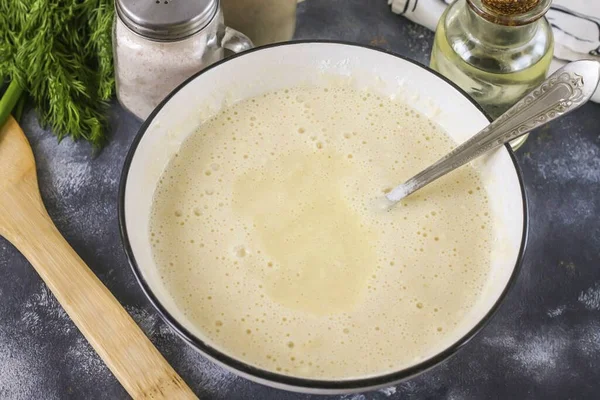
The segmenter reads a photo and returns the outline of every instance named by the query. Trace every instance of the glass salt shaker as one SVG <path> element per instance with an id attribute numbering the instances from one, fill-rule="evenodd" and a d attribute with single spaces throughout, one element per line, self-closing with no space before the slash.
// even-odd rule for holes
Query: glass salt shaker
<path id="1" fill-rule="evenodd" d="M 451 80 L 464 90 L 494 119 L 506 111 L 532 89 L 540 84 L 546 75 L 552 59 L 554 42 L 551 27 L 544 15 L 550 6 L 552 0 L 457 0 L 446 9 L 438 24 L 431 56 L 430 66 Z M 517 149 L 527 139 L 526 135 L 511 142 L 512 149 Z"/>
<path id="2" fill-rule="evenodd" d="M 116 0 L 116 16 L 113 31 L 113 47 L 117 98 L 122 106 L 141 119 L 146 119 L 155 107 L 175 88 L 189 77 L 211 64 L 223 58 L 225 48 L 234 52 L 240 52 L 252 48 L 252 42 L 243 34 L 225 26 L 219 4 L 219 0 L 199 0 L 189 1 L 167 0 Z"/>

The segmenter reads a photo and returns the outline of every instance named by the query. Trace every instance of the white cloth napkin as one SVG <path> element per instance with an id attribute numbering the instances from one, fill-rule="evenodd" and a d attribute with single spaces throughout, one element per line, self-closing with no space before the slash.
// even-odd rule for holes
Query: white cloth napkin
<path id="1" fill-rule="evenodd" d="M 552 27 L 555 41 L 554 58 L 550 67 L 550 72 L 555 71 L 567 62 L 584 58 L 600 60 L 600 0 L 554 0 L 552 5 L 546 16 Z M 439 19 L 447 5 L 453 2 L 453 0 L 387 0 L 393 12 L 404 16 L 414 22 L 424 26 L 431 30 L 435 30 Z M 595 102 L 600 102 L 600 87 L 591 99 Z"/>

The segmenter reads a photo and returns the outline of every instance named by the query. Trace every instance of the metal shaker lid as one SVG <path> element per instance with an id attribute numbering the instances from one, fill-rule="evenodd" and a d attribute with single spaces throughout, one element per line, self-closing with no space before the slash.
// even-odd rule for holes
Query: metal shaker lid
<path id="1" fill-rule="evenodd" d="M 147 38 L 160 41 L 170 41 L 182 39 L 199 31 L 209 24 L 217 12 L 219 4 L 219 0 L 116 0 L 116 8 L 118 16 L 123 22 L 128 27 L 133 31 Z"/>

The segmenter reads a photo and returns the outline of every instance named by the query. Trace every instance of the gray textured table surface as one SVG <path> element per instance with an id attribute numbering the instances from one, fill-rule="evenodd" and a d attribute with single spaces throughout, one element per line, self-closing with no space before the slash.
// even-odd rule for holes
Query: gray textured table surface
<path id="1" fill-rule="evenodd" d="M 600 105 L 590 104 L 534 135 L 518 153 L 530 202 L 530 239 L 522 271 L 501 309 L 485 329 L 454 357 L 430 371 L 397 386 L 375 392 L 341 397 L 345 399 L 392 399 L 597 398 L 600 388 Z M 202 399 L 298 399 L 310 397 L 267 388 L 242 379 L 211 364 L 186 345 L 167 328 L 138 288 L 121 247 L 117 223 L 117 188 L 124 157 L 140 123 L 115 104 L 112 110 L 113 132 L 110 145 L 94 159 L 87 144 L 67 141 L 58 144 L 52 135 L 40 128 L 34 114 L 29 112 L 22 123 L 34 149 L 42 194 L 50 214 L 65 237 L 138 322 L 178 372 Z M 70 321 L 27 261 L 8 242 L 0 240 L 0 399 L 124 399 L 127 395 Z M 385 0 L 308 0 L 299 6 L 297 37 L 340 39 L 376 45 L 427 63 L 432 40 L 432 33 L 390 13 Z"/>

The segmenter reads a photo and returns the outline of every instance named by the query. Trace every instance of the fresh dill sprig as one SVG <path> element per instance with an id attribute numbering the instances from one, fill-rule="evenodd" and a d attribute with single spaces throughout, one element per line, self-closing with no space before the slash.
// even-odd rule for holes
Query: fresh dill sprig
<path id="1" fill-rule="evenodd" d="M 108 103 L 114 92 L 114 81 L 111 40 L 111 31 L 114 14 L 114 0 L 11 0 L 0 2 L 0 79 L 7 78 L 16 84 L 26 92 L 37 110 L 43 124 L 50 127 L 60 140 L 67 135 L 75 140 L 84 138 L 98 148 L 105 143 L 108 124 L 106 114 Z M 16 100 L 7 103 L 17 104 Z"/>

